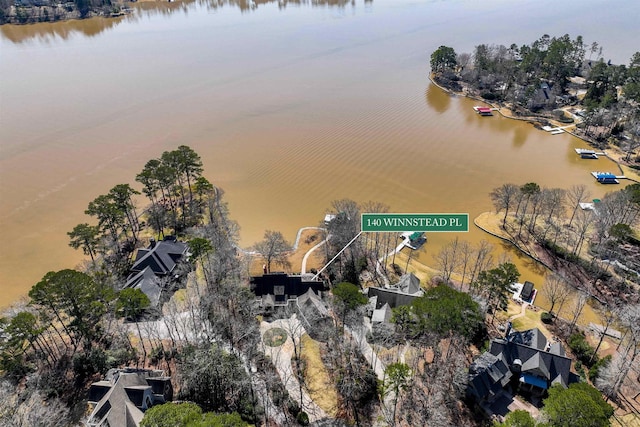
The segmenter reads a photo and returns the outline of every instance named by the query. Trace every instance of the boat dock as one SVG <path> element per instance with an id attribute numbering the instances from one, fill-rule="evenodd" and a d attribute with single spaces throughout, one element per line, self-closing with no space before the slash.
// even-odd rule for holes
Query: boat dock
<path id="1" fill-rule="evenodd" d="M 497 110 L 499 109 L 495 108 L 480 106 L 474 106 L 473 109 L 475 112 L 482 116 L 491 116 L 493 115 L 492 111 L 499 111 Z"/>
<path id="2" fill-rule="evenodd" d="M 621 176 L 617 176 L 611 173 L 607 172 L 591 172 L 591 174 L 599 183 L 604 184 L 619 184 L 619 179 L 626 179 L 626 176 L 622 175 Z"/>
<path id="3" fill-rule="evenodd" d="M 592 150 L 579 148 L 575 148 L 576 153 L 581 156 L 582 159 L 598 159 L 598 156 L 606 156 L 606 152 L 597 152 Z"/>
<path id="4" fill-rule="evenodd" d="M 549 132 L 553 135 L 561 134 L 565 132 L 564 128 L 565 129 L 575 126 L 575 124 L 559 127 L 544 126 L 543 125 L 542 130 Z"/>

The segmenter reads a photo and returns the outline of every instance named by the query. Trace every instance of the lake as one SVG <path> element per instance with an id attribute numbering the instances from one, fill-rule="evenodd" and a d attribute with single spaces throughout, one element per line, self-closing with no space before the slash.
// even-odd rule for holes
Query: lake
<path id="1" fill-rule="evenodd" d="M 481 118 L 472 111 L 473 101 L 445 94 L 428 82 L 429 56 L 440 44 L 454 47 L 457 52 L 470 52 L 477 43 L 525 44 L 545 34 L 583 36 L 586 44 L 599 41 L 606 59 L 625 64 L 638 48 L 640 2 L 592 0 L 578 2 L 533 1 L 376 1 L 142 2 L 134 4 L 134 14 L 120 18 L 0 27 L 0 227 L 5 243 L 0 250 L 0 307 L 18 299 L 48 271 L 75 267 L 84 257 L 68 246 L 67 232 L 79 223 L 95 221 L 83 214 L 89 202 L 118 183 L 131 183 L 147 161 L 184 143 L 201 154 L 207 179 L 225 190 L 231 213 L 241 226 L 241 244 L 246 247 L 261 239 L 265 230 L 279 230 L 292 241 L 299 227 L 319 224 L 333 199 L 347 198 L 385 202 L 395 212 L 468 212 L 471 218 L 493 208 L 487 193 L 504 182 L 536 182 L 545 187 L 587 184 L 596 198 L 612 188 L 597 185 L 588 172 L 613 168 L 607 160 L 581 161 L 572 149 L 587 145 L 568 135 L 552 136 L 523 123 L 498 117 Z M 420 261 L 426 263 L 455 234 L 432 234 Z M 543 272 L 523 259 L 516 259 L 523 278 L 541 284 Z M 484 237 L 500 248 L 499 242 L 474 229 L 460 236 L 475 243 Z"/>

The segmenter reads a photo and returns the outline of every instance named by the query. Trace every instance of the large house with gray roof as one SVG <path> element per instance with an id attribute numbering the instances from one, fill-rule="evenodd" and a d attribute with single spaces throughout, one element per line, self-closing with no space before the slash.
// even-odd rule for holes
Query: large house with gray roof
<path id="1" fill-rule="evenodd" d="M 167 236 L 161 241 L 157 242 L 153 239 L 151 239 L 149 247 L 145 249 L 142 248 L 137 251 L 136 258 L 131 269 L 132 274 L 141 272 L 147 268 L 151 269 L 157 276 L 166 276 L 172 273 L 180 259 L 186 255 L 188 247 L 186 243 L 178 241 L 175 236 Z"/>
<path id="2" fill-rule="evenodd" d="M 257 276 L 251 277 L 250 284 L 252 292 L 262 300 L 263 306 L 286 305 L 288 300 L 297 298 L 305 294 L 311 289 L 314 293 L 319 293 L 326 290 L 326 286 L 323 281 L 315 280 L 312 275 L 289 275 L 285 273 L 279 272 L 277 273 L 268 273 L 261 276 Z"/>
<path id="3" fill-rule="evenodd" d="M 410 305 L 415 299 L 425 295 L 421 287 L 419 279 L 413 273 L 409 273 L 402 276 L 397 284 L 385 288 L 369 287 L 365 291 L 369 299 L 369 310 L 371 317 L 373 323 L 384 323 L 389 321 L 391 317 L 393 308 L 405 305 Z"/>
<path id="4" fill-rule="evenodd" d="M 504 338 L 492 340 L 490 349 L 475 360 L 469 369 L 468 394 L 473 397 L 479 402 L 491 402 L 505 390 L 516 387 L 521 391 L 529 392 L 533 396 L 542 396 L 553 384 L 559 384 L 565 387 L 576 380 L 575 375 L 570 372 L 572 360 L 566 356 L 563 346 L 558 342 L 549 342 L 542 332 L 537 328 L 524 331 L 511 331 L 510 326 Z"/>
<path id="5" fill-rule="evenodd" d="M 164 371 L 156 370 L 129 368 L 123 369 L 112 369 L 107 372 L 104 380 L 93 383 L 90 388 L 88 400 L 92 407 L 92 411 L 86 423 L 86 427 L 138 427 L 147 409 L 156 404 L 165 403 L 173 399 L 173 390 L 170 378 L 164 375 Z"/>
<path id="6" fill-rule="evenodd" d="M 124 288 L 134 288 L 139 289 L 146 294 L 150 301 L 150 306 L 154 307 L 158 306 L 162 290 L 162 279 L 171 275 L 174 271 L 178 263 L 183 257 L 187 255 L 188 247 L 186 243 L 178 241 L 175 236 L 167 236 L 161 241 L 157 242 L 151 238 L 149 247 L 138 249 L 135 260 Z"/>

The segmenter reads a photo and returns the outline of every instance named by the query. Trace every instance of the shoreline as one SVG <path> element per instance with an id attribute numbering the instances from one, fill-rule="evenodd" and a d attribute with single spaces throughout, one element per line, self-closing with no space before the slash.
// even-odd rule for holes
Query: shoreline
<path id="1" fill-rule="evenodd" d="M 429 81 L 441 90 L 450 95 L 456 96 L 460 96 L 482 102 L 490 106 L 504 118 L 509 119 L 523 121 L 531 124 L 535 126 L 537 124 L 542 120 L 552 120 L 546 118 L 533 116 L 521 117 L 516 117 L 512 115 L 505 114 L 502 110 L 504 107 L 482 98 L 465 92 L 457 92 L 442 86 L 435 81 L 433 71 L 428 74 Z M 635 183 L 640 183 L 640 174 L 639 172 L 628 166 L 621 164 L 619 160 L 613 157 L 608 153 L 605 152 L 605 157 L 612 161 L 617 167 L 621 174 L 625 176 L 625 179 Z M 565 133 L 579 139 L 589 145 L 593 147 L 593 142 L 577 134 L 566 129 L 563 129 Z M 628 172 L 631 172 L 639 176 L 637 179 L 628 176 Z"/>
<path id="2" fill-rule="evenodd" d="M 522 253 L 543 266 L 548 270 L 553 272 L 553 269 L 546 263 L 528 250 L 522 247 L 516 242 L 508 235 L 506 236 L 496 231 L 491 231 L 488 224 L 481 224 L 486 217 L 493 214 L 490 212 L 483 212 L 473 219 L 474 225 L 486 233 L 509 243 L 517 249 Z"/>
<path id="3" fill-rule="evenodd" d="M 0 26 L 7 25 L 25 26 L 34 24 L 47 23 L 53 23 L 73 21 L 81 21 L 93 18 L 115 19 L 132 14 L 134 10 L 130 7 L 133 1 L 127 0 L 117 0 L 112 3 L 92 7 L 85 12 L 84 16 L 75 4 L 69 9 L 61 4 L 53 5 L 36 5 L 20 6 L 12 5 L 5 11 L 4 22 L 0 22 Z"/>

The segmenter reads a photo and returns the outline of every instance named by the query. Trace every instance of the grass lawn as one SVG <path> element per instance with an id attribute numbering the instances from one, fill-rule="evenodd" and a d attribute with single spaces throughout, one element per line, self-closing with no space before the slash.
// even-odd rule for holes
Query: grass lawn
<path id="1" fill-rule="evenodd" d="M 263 338 L 265 345 L 272 347 L 277 347 L 281 345 L 286 341 L 287 337 L 287 333 L 284 329 L 280 328 L 271 328 L 264 333 Z"/>
<path id="2" fill-rule="evenodd" d="M 422 264 L 416 259 L 412 257 L 407 269 L 407 273 L 412 273 L 419 278 L 423 288 L 427 287 L 433 277 L 439 274 L 439 271 L 426 265 Z M 406 249 L 395 255 L 395 263 L 401 268 L 403 272 L 407 264 L 410 250 Z M 392 271 L 391 266 L 393 256 L 386 259 L 389 271 Z"/>
<path id="3" fill-rule="evenodd" d="M 309 393 L 314 402 L 330 416 L 335 416 L 337 413 L 337 392 L 334 385 L 331 381 L 327 370 L 322 361 L 320 354 L 320 348 L 318 343 L 309 337 L 309 335 L 305 334 L 301 337 L 302 343 L 302 352 L 301 356 L 304 360 L 306 364 L 305 378 L 308 388 Z"/>
<path id="4" fill-rule="evenodd" d="M 302 232 L 299 244 L 297 251 L 289 253 L 288 260 L 291 266 L 290 271 L 272 262 L 271 271 L 286 271 L 290 273 L 299 273 L 301 270 L 302 260 L 305 254 L 313 247 L 324 240 L 324 234 L 321 230 L 310 229 Z M 324 264 L 324 256 L 325 252 L 323 246 L 315 250 L 308 259 L 307 264 L 307 273 L 311 268 L 320 269 Z M 263 274 L 263 266 L 265 261 L 259 254 L 251 257 L 249 268 L 249 273 L 254 276 L 258 276 Z M 294 244 L 294 240 L 288 243 Z"/>
<path id="5" fill-rule="evenodd" d="M 514 329 L 521 331 L 536 328 L 540 329 L 547 338 L 551 340 L 552 334 L 546 327 L 542 321 L 541 322 L 540 316 L 543 311 L 541 310 L 536 311 L 529 309 L 527 309 L 524 316 L 513 320 L 513 325 Z"/>
<path id="6" fill-rule="evenodd" d="M 612 427 L 640 427 L 640 417 L 635 414 L 631 413 L 624 416 L 621 416 L 617 418 L 612 418 Z"/>

